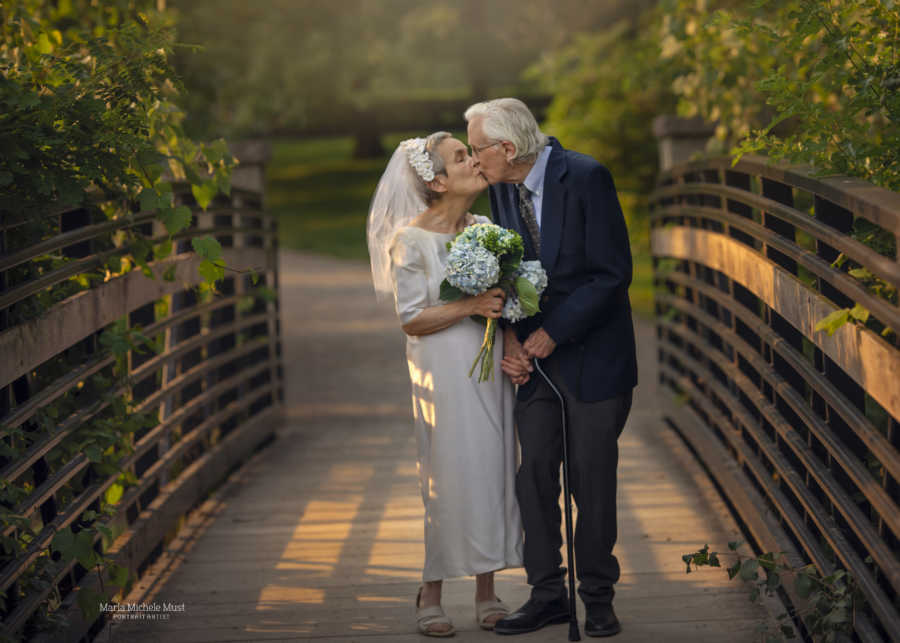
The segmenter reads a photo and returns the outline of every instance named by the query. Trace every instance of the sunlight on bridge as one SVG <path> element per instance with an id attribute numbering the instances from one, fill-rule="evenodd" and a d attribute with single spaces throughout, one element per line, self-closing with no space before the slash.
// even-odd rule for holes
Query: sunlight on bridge
<path id="1" fill-rule="evenodd" d="M 297 277 L 299 269 L 292 274 L 316 292 L 284 297 L 303 350 L 286 357 L 288 421 L 277 441 L 241 472 L 240 479 L 203 510 L 209 519 L 197 534 L 173 544 L 177 569 L 161 572 L 153 600 L 186 601 L 189 616 L 166 624 L 119 625 L 111 640 L 141 643 L 165 639 L 167 643 L 233 640 L 314 640 L 407 643 L 415 641 L 414 601 L 424 562 L 424 511 L 419 485 L 409 383 L 401 339 L 393 334 L 374 343 L 369 335 L 309 333 L 303 303 L 323 296 L 314 278 Z M 761 612 L 751 607 L 743 590 L 720 569 L 685 575 L 681 555 L 709 543 L 721 551 L 737 534 L 709 481 L 671 431 L 656 422 L 651 387 L 637 403 L 620 441 L 618 543 L 615 550 L 622 568 L 615 606 L 625 629 L 616 641 L 631 643 L 655 640 L 670 642 L 755 641 Z M 443 606 L 467 641 L 494 641 L 497 635 L 480 630 L 474 620 L 472 579 L 456 579 L 445 582 Z M 523 569 L 512 569 L 497 573 L 497 595 L 516 607 L 529 596 Z M 327 294 L 340 300 L 339 310 L 324 318 L 323 328 L 358 304 L 362 289 L 371 287 L 361 279 L 354 280 L 361 292 Z M 566 633 L 558 626 L 524 637 L 528 641 L 560 640 Z M 432 374 L 420 372 L 417 380 L 423 394 L 435 387 Z M 373 315 L 387 326 L 394 313 L 386 306 Z M 305 360 L 313 350 L 320 366 L 312 369 Z M 652 350 L 652 336 L 639 343 Z"/>

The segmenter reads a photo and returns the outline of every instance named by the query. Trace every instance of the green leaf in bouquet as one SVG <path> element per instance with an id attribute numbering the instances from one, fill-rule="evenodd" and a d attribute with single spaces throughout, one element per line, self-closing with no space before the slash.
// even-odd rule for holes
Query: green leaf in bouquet
<path id="1" fill-rule="evenodd" d="M 539 304 L 538 294 L 533 284 L 524 277 L 519 277 L 515 283 L 515 287 L 519 301 L 523 311 L 530 316 L 535 314 L 540 311 Z"/>
<path id="2" fill-rule="evenodd" d="M 450 302 L 458 300 L 464 296 L 464 293 L 459 289 L 452 285 L 445 279 L 440 285 L 440 298 L 445 301 Z"/>
<path id="3" fill-rule="evenodd" d="M 505 276 L 514 274 L 521 264 L 521 256 L 516 257 L 508 254 L 502 257 L 500 261 L 500 265 L 501 279 Z"/>

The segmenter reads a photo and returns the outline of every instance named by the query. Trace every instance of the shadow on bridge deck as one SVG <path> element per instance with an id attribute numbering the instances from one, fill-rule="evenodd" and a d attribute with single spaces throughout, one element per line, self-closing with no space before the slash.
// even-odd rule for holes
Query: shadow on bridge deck
<path id="1" fill-rule="evenodd" d="M 212 641 L 411 641 L 423 638 L 415 634 L 413 602 L 423 563 L 422 525 L 423 509 L 418 489 L 403 338 L 390 306 L 375 306 L 366 265 L 282 251 L 281 264 L 282 324 L 287 384 L 287 420 L 276 441 L 254 457 L 191 517 L 186 528 L 127 600 L 160 605 L 184 603 L 184 612 L 168 612 L 168 619 L 115 621 L 98 640 L 187 642 Z M 656 409 L 653 328 L 639 321 L 640 384 L 628 425 L 620 438 L 618 555 L 622 570 L 615 604 L 624 629 L 616 641 L 754 641 L 765 613 L 748 602 L 746 590 L 720 570 L 705 569 L 686 576 L 680 556 L 705 544 L 720 551 L 740 535 L 723 502 L 678 438 L 659 421 Z M 444 605 L 464 640 L 495 640 L 496 635 L 479 630 L 474 621 L 473 581 L 462 579 L 445 582 Z M 514 607 L 528 598 L 523 569 L 499 573 L 497 594 Z M 516 639 L 566 641 L 567 626 L 561 624 Z"/>

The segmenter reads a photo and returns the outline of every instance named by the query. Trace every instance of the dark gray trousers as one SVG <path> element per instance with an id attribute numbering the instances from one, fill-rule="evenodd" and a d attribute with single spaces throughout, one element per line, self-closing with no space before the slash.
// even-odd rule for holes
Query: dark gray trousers
<path id="1" fill-rule="evenodd" d="M 617 439 L 624 427 L 632 402 L 632 391 L 598 402 L 579 402 L 563 381 L 552 355 L 540 365 L 564 397 L 567 411 L 568 452 L 570 465 L 569 482 L 578 510 L 574 542 L 579 594 L 586 605 L 611 602 L 614 595 L 613 585 L 619 578 L 619 564 L 612 552 L 617 536 L 616 513 L 616 473 L 618 457 Z M 550 601 L 566 595 L 565 570 L 562 566 L 561 514 L 559 500 L 561 491 L 562 433 L 560 404 L 555 394 L 535 369 L 536 389 L 530 399 L 516 402 L 515 415 L 522 456 L 516 480 L 516 490 L 525 533 L 524 546 L 524 564 L 534 600 Z"/>

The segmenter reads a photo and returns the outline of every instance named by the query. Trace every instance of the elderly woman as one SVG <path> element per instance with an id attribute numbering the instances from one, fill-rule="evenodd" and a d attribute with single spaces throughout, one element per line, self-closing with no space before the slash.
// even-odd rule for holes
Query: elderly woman
<path id="1" fill-rule="evenodd" d="M 510 610 L 494 595 L 493 572 L 521 564 L 522 539 L 519 512 L 515 497 L 516 450 L 512 412 L 514 394 L 511 382 L 503 376 L 481 384 L 468 376 L 469 368 L 483 341 L 484 326 L 470 318 L 474 315 L 498 319 L 503 305 L 503 291 L 496 289 L 449 303 L 441 301 L 438 288 L 446 273 L 447 243 L 468 225 L 489 220 L 469 213 L 470 206 L 488 184 L 475 168 L 464 144 L 444 131 L 402 142 L 395 151 L 377 188 L 368 217 L 368 241 L 376 292 L 394 295 L 396 310 L 407 339 L 406 353 L 411 381 L 421 494 L 425 507 L 425 563 L 422 586 L 416 599 L 418 631 L 429 636 L 451 636 L 456 630 L 440 606 L 442 579 L 475 575 L 476 619 L 482 628 L 489 629 Z M 500 350 L 494 352 L 495 370 L 500 372 Z"/>

